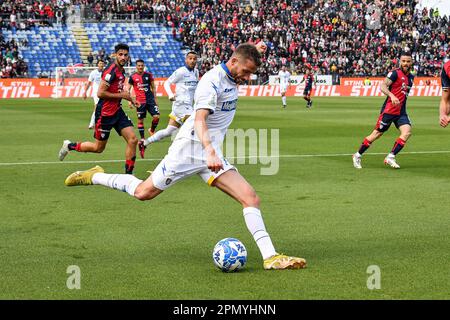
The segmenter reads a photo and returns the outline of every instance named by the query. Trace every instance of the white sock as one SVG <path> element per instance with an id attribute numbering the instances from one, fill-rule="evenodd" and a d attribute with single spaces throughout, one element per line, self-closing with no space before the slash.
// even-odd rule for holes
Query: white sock
<path id="1" fill-rule="evenodd" d="M 89 127 L 94 127 L 95 123 L 95 112 L 93 112 L 91 116 Z"/>
<path id="2" fill-rule="evenodd" d="M 269 235 L 266 230 L 261 214 L 260 209 L 252 207 L 248 207 L 243 209 L 244 218 L 248 229 L 256 242 L 264 260 L 276 254 L 276 252 Z"/>
<path id="3" fill-rule="evenodd" d="M 130 174 L 115 174 L 95 173 L 92 178 L 93 185 L 102 185 L 107 187 L 125 192 L 129 194 L 134 197 L 134 194 L 137 187 L 143 181 Z"/>
<path id="4" fill-rule="evenodd" d="M 163 129 L 156 132 L 155 134 L 144 141 L 144 145 L 146 146 L 157 141 L 161 140 L 166 137 L 170 136 L 172 133 L 178 129 L 176 126 L 168 125 L 166 129 Z"/>
<path id="5" fill-rule="evenodd" d="M 282 101 L 283 105 L 286 105 L 286 96 L 282 96 Z"/>
<path id="6" fill-rule="evenodd" d="M 357 157 L 361 157 L 362 155 L 358 152 L 356 152 L 355 155 Z"/>

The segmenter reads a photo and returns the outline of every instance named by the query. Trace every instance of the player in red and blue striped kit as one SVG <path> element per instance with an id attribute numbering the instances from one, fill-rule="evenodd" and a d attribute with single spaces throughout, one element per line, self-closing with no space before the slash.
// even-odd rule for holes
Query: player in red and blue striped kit
<path id="1" fill-rule="evenodd" d="M 138 128 L 140 135 L 139 149 L 141 157 L 144 158 L 145 146 L 144 148 L 143 142 L 145 137 L 144 120 L 148 111 L 152 117 L 152 124 L 148 134 L 153 135 L 159 122 L 160 113 L 156 101 L 156 93 L 153 75 L 150 72 L 144 71 L 145 65 L 143 60 L 140 59 L 136 61 L 136 72 L 131 75 L 128 81 L 129 85 L 129 92 L 133 88 L 136 96 L 136 100 L 138 105 L 137 110 L 138 124 Z"/>
<path id="2" fill-rule="evenodd" d="M 392 123 L 399 129 L 400 135 L 397 139 L 391 151 L 385 158 L 384 163 L 396 169 L 400 168 L 396 161 L 395 157 L 402 149 L 411 135 L 411 123 L 406 111 L 406 107 L 407 97 L 413 84 L 413 76 L 410 72 L 412 65 L 412 58 L 410 52 L 402 52 L 400 59 L 400 68 L 390 71 L 381 86 L 381 91 L 388 96 L 383 105 L 375 128 L 371 134 L 365 138 L 358 151 L 353 156 L 353 164 L 356 169 L 361 169 L 361 156 L 370 146 L 373 142 L 379 138 L 388 130 Z"/>
<path id="3" fill-rule="evenodd" d="M 96 106 L 95 115 L 95 130 L 94 134 L 95 142 L 72 142 L 69 140 L 65 140 L 59 152 L 59 159 L 62 161 L 70 151 L 100 153 L 105 149 L 111 130 L 114 128 L 119 135 L 123 136 L 127 143 L 126 149 L 125 174 L 132 174 L 134 168 L 136 156 L 136 149 L 138 141 L 133 129 L 133 124 L 121 107 L 121 99 L 129 100 L 133 105 L 137 104 L 135 100 L 124 88 L 125 79 L 124 66 L 128 60 L 129 54 L 129 47 L 125 44 L 118 44 L 115 48 L 115 61 L 104 69 L 101 82 L 97 94 L 100 99 Z"/>
<path id="4" fill-rule="evenodd" d="M 313 102 L 311 98 L 311 93 L 313 85 L 313 83 L 315 84 L 314 76 L 311 64 L 307 64 L 306 67 L 306 73 L 304 77 L 300 83 L 306 82 L 305 87 L 303 92 L 303 96 L 307 103 L 306 108 L 311 108 Z"/>
<path id="5" fill-rule="evenodd" d="M 450 110 L 450 60 L 444 63 L 443 68 L 441 74 L 441 80 L 442 94 L 440 104 L 440 125 L 445 128 L 450 122 L 450 116 L 449 118 Z"/>

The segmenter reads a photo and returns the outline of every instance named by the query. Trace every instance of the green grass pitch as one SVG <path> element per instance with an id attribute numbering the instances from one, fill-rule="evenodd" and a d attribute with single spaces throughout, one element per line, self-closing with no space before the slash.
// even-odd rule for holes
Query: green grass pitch
<path id="1" fill-rule="evenodd" d="M 281 98 L 241 98 L 232 128 L 272 128 L 280 130 L 280 153 L 290 157 L 281 157 L 278 175 L 260 176 L 261 165 L 238 165 L 239 170 L 255 188 L 262 200 L 261 207 L 266 226 L 278 251 L 307 258 L 308 266 L 306 270 L 264 271 L 257 247 L 246 228 L 240 205 L 221 192 L 204 184 L 198 177 L 192 177 L 174 186 L 152 201 L 140 202 L 123 193 L 98 186 L 69 188 L 62 184 L 68 173 L 93 167 L 94 161 L 119 160 L 101 163 L 107 172 L 123 172 L 124 141 L 113 132 L 104 154 L 69 154 L 64 162 L 58 162 L 57 155 L 63 139 L 90 140 L 93 133 L 86 129 L 92 109 L 90 100 L 0 100 L 0 299 L 449 299 L 450 275 L 449 260 L 450 152 L 449 131 L 438 126 L 438 98 L 410 98 L 408 107 L 413 126 L 413 136 L 397 159 L 402 168 L 394 171 L 383 164 L 384 154 L 390 151 L 399 132 L 394 127 L 372 146 L 364 157 L 362 170 L 353 169 L 351 156 L 375 124 L 383 98 L 316 98 L 312 110 L 305 109 L 305 102 L 300 98 L 288 98 L 288 109 L 281 110 Z M 248 265 L 240 272 L 227 275 L 214 268 L 211 252 L 215 243 L 224 237 L 237 237 L 248 248 Z M 68 290 L 66 268 L 75 264 L 81 269 L 81 290 Z M 381 272 L 381 289 L 369 290 L 366 285 L 368 277 L 367 267 L 378 265 Z M 149 159 L 161 159 L 166 153 L 170 139 L 151 146 L 146 155 Z M 145 179 L 158 161 L 137 161 L 135 175 Z M 158 130 L 166 126 L 170 106 L 166 98 L 160 98 L 162 118 Z M 124 107 L 135 123 L 136 114 Z"/>

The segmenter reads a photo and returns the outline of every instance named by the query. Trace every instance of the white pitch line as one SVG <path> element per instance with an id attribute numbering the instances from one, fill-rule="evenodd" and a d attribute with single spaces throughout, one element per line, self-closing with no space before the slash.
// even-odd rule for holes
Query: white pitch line
<path id="1" fill-rule="evenodd" d="M 77 164 L 100 163 L 114 163 L 123 162 L 123 159 L 119 160 L 98 160 L 76 161 L 44 161 L 22 162 L 0 163 L 0 166 L 7 166 L 30 165 L 35 165 L 58 164 Z M 256 156 L 234 157 L 226 157 L 229 159 L 239 159 L 262 158 L 299 158 L 322 157 L 337 157 L 352 156 L 354 153 L 341 153 L 339 154 L 312 154 L 282 155 L 276 156 L 268 155 L 264 157 Z M 450 150 L 445 150 L 441 151 L 419 151 L 403 152 L 400 154 L 449 154 Z M 151 158 L 147 159 L 137 159 L 136 162 L 142 162 L 161 161 L 163 158 Z M 368 153 L 363 156 L 385 155 L 387 153 Z"/>

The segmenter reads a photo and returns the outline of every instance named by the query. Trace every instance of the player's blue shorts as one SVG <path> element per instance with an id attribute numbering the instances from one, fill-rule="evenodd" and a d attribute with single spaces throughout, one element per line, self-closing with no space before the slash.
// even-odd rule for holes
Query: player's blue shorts
<path id="1" fill-rule="evenodd" d="M 146 117 L 147 112 L 151 114 L 151 116 L 160 115 L 158 107 L 154 101 L 155 100 L 148 102 L 140 105 L 137 109 L 137 115 L 138 119 L 145 119 Z"/>
<path id="2" fill-rule="evenodd" d="M 121 107 L 114 115 L 110 116 L 105 116 L 101 115 L 101 107 L 97 107 L 95 113 L 95 125 L 94 138 L 101 141 L 108 140 L 110 132 L 113 127 L 120 136 L 121 134 L 121 130 L 127 127 L 133 127 L 133 124 L 129 117 L 126 114 Z"/>
<path id="3" fill-rule="evenodd" d="M 383 113 L 379 116 L 377 123 L 375 127 L 376 130 L 380 132 L 386 132 L 390 127 L 392 123 L 394 123 L 396 127 L 397 128 L 398 128 L 403 125 L 411 125 L 411 122 L 407 114 L 395 115 Z"/>
<path id="4" fill-rule="evenodd" d="M 303 96 L 309 96 L 311 92 L 312 88 L 313 87 L 305 87 L 304 91 L 303 92 Z"/>

